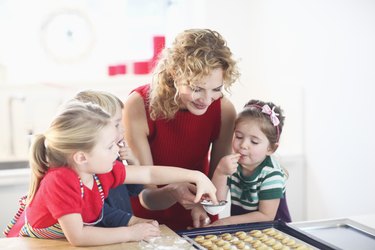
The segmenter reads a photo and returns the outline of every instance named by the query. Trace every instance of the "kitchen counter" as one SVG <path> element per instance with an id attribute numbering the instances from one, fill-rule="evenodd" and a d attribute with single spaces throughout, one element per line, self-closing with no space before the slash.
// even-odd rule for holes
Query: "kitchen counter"
<path id="1" fill-rule="evenodd" d="M 134 242 L 114 244 L 101 246 L 87 247 L 75 247 L 71 246 L 69 242 L 65 240 L 49 240 L 45 239 L 25 238 L 0 238 L 0 249 L 23 249 L 27 250 L 52 249 L 56 250 L 75 249 L 80 249 L 113 250 L 121 250 L 125 249 L 130 250 L 140 249 L 138 242 Z M 371 230 L 375 230 L 375 214 L 370 214 L 366 215 L 351 216 L 347 218 L 365 226 L 370 228 Z M 178 236 L 177 234 L 165 225 L 161 225 L 160 228 L 163 236 Z"/>
<path id="2" fill-rule="evenodd" d="M 91 247 L 75 247 L 70 244 L 67 240 L 57 240 L 41 239 L 29 238 L 16 237 L 12 238 L 0 238 L 0 249 L 4 250 L 7 249 L 38 250 L 43 249 L 64 250 L 67 249 L 78 249 L 115 250 L 122 250 L 126 249 L 127 250 L 140 249 L 138 242 L 120 243 L 116 244 L 106 245 Z M 165 225 L 160 225 L 162 236 L 178 236 L 177 234 Z"/>
<path id="3" fill-rule="evenodd" d="M 375 214 L 366 214 L 364 215 L 352 216 L 348 218 L 350 219 L 366 226 L 375 230 Z"/>

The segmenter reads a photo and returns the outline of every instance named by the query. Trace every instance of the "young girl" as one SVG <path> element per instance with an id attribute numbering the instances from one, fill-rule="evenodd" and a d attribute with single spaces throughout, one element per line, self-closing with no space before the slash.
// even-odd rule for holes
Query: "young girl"
<path id="1" fill-rule="evenodd" d="M 229 189 L 231 193 L 231 216 L 226 218 L 220 219 L 210 225 L 222 225 L 244 223 L 275 220 L 280 219 L 286 222 L 290 222 L 291 220 L 285 199 L 285 183 L 287 176 L 283 169 L 271 156 L 277 149 L 285 118 L 282 114 L 282 110 L 277 106 L 270 102 L 266 103 L 258 100 L 251 100 L 245 106 L 242 112 L 239 113 L 236 120 L 233 140 L 232 145 L 234 153 L 226 156 L 221 159 L 213 176 L 212 180 L 217 188 L 217 196 L 219 200 L 225 200 Z"/>
<path id="2" fill-rule="evenodd" d="M 104 207 L 103 218 L 96 226 L 108 227 L 131 226 L 140 222 L 146 222 L 151 220 L 137 217 L 133 215 L 130 199 L 130 197 L 138 196 L 143 189 L 143 185 L 135 184 L 124 184 L 110 190 L 107 199 L 105 199 Z M 122 123 L 122 110 L 124 106 L 121 100 L 116 96 L 108 92 L 103 91 L 85 90 L 76 94 L 73 99 L 87 103 L 91 102 L 98 105 L 110 114 L 112 118 L 113 126 L 116 127 L 118 136 L 117 141 L 120 148 L 118 160 L 126 160 L 126 163 L 133 165 L 139 165 L 139 161 L 133 154 L 131 150 L 124 141 L 123 135 L 124 131 L 124 127 Z"/>
<path id="3" fill-rule="evenodd" d="M 176 182 L 194 182 L 197 186 L 195 202 L 199 201 L 203 193 L 207 193 L 216 201 L 215 188 L 208 178 L 200 172 L 171 167 L 137 166 L 124 166 L 121 162 L 116 160 L 119 149 L 116 129 L 111 122 L 111 116 L 105 112 L 97 105 L 72 101 L 67 103 L 60 113 L 55 117 L 46 133 L 36 136 L 32 144 L 30 151 L 31 181 L 25 209 L 14 228 L 18 232 L 18 236 L 23 236 L 41 238 L 66 238 L 72 245 L 79 246 L 99 245 L 140 240 L 161 234 L 157 223 L 140 223 L 130 227 L 105 228 L 92 226 L 102 220 L 104 199 L 108 196 L 109 189 L 122 184 L 126 178 L 126 183 L 157 184 L 164 184 Z"/>

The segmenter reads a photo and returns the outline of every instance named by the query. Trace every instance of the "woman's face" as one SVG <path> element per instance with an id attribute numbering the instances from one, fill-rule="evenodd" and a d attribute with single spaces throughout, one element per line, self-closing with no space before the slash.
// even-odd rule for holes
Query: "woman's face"
<path id="1" fill-rule="evenodd" d="M 182 109 L 186 109 L 195 115 L 203 115 L 211 104 L 214 101 L 222 97 L 223 77 L 223 70 L 220 68 L 213 70 L 209 75 L 203 78 L 199 81 L 195 83 L 188 85 L 178 85 L 179 96 L 181 101 L 180 108 Z"/>

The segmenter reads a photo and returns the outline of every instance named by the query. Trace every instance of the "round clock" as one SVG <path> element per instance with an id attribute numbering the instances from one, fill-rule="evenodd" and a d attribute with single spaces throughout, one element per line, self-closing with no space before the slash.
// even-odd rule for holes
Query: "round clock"
<path id="1" fill-rule="evenodd" d="M 42 46 L 48 55 L 58 62 L 74 62 L 82 59 L 89 55 L 94 45 L 95 38 L 93 26 L 88 17 L 82 11 L 75 9 L 62 9 L 51 14 L 46 18 L 41 27 L 41 40 Z"/>

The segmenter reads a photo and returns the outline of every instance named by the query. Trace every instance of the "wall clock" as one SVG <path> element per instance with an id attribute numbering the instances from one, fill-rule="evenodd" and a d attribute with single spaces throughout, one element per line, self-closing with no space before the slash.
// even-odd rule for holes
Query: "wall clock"
<path id="1" fill-rule="evenodd" d="M 95 42 L 95 34 L 93 26 L 87 15 L 86 15 L 81 11 L 77 9 L 61 9 L 50 14 L 43 22 L 41 28 L 41 44 L 46 53 L 56 61 L 66 63 L 79 61 L 88 56 L 92 50 Z"/>

